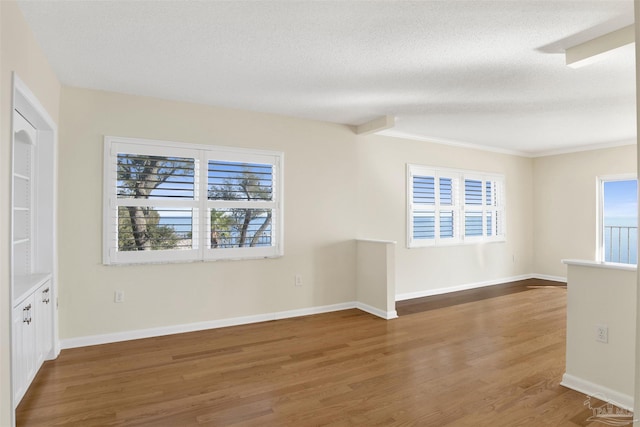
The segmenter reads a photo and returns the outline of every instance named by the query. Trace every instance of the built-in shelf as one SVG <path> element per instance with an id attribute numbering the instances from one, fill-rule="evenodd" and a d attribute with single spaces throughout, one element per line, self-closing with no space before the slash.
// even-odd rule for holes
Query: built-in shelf
<path id="1" fill-rule="evenodd" d="M 11 206 L 11 317 L 12 327 L 11 352 L 12 404 L 15 409 L 33 380 L 43 362 L 55 358 L 60 351 L 57 336 L 57 311 L 55 302 L 57 298 L 56 268 L 55 213 L 56 188 L 55 181 L 56 125 L 26 85 L 14 73 L 13 102 L 12 176 Z"/>

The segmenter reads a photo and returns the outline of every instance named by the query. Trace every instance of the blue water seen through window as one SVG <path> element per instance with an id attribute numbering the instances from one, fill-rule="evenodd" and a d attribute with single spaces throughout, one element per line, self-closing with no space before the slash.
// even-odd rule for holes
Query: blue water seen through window
<path id="1" fill-rule="evenodd" d="M 603 181 L 603 239 L 604 261 L 631 264 L 637 264 L 638 224 L 637 214 L 638 210 L 637 192 L 638 190 L 637 179 L 627 180 Z"/>

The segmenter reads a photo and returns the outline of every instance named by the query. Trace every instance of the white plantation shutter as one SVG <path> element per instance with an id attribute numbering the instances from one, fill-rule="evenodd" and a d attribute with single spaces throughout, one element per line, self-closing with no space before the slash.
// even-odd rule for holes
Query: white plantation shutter
<path id="1" fill-rule="evenodd" d="M 500 175 L 489 175 L 466 171 L 461 171 L 415 165 L 407 165 L 408 206 L 407 231 L 408 247 L 415 247 L 497 240 L 504 239 L 505 218 L 504 209 L 504 178 Z"/>
<path id="2" fill-rule="evenodd" d="M 466 242 L 498 240 L 504 238 L 504 177 L 496 175 L 478 175 L 467 173 L 464 177 L 464 198 L 465 202 L 464 209 L 465 229 L 464 238 Z"/>
<path id="3" fill-rule="evenodd" d="M 105 264 L 191 261 L 217 259 L 274 257 L 282 255 L 282 179 L 282 153 L 124 138 L 105 137 L 105 178 L 104 251 L 103 260 Z"/>
<path id="4" fill-rule="evenodd" d="M 408 196 L 410 217 L 408 222 L 409 226 L 409 240 L 411 245 L 424 245 L 435 244 L 436 228 L 436 177 L 435 170 L 414 168 L 409 170 L 410 192 Z"/>
<path id="5" fill-rule="evenodd" d="M 436 235 L 436 242 L 442 242 L 453 243 L 460 241 L 460 228 L 459 224 L 460 220 L 459 207 L 459 178 L 454 174 L 447 173 L 439 170 L 436 174 L 438 179 L 438 231 Z"/>
<path id="6" fill-rule="evenodd" d="M 271 155 L 253 155 L 245 161 L 213 159 L 207 160 L 207 217 L 210 233 L 205 258 L 233 258 L 249 256 L 274 256 L 280 252 L 281 212 L 279 199 L 281 198 L 279 181 L 280 157 Z"/>

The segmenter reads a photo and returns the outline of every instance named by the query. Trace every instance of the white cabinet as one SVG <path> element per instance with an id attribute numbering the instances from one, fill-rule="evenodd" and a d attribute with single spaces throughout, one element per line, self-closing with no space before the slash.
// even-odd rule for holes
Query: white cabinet
<path id="1" fill-rule="evenodd" d="M 36 346 L 35 350 L 36 358 L 36 364 L 39 368 L 44 361 L 50 358 L 53 345 L 53 326 L 51 321 L 53 312 L 51 301 L 51 288 L 50 281 L 46 281 L 38 290 L 34 295 L 35 311 L 36 315 L 34 319 L 36 332 Z"/>
<path id="2" fill-rule="evenodd" d="M 13 386 L 15 399 L 18 401 L 22 398 L 34 376 L 36 371 L 36 326 L 33 320 L 35 309 L 34 295 L 32 294 L 21 303 L 13 309 L 13 375 Z"/>
<path id="3" fill-rule="evenodd" d="M 56 125 L 25 85 L 14 75 L 13 116 L 11 218 L 11 247 L 12 345 L 11 355 L 13 400 L 14 409 L 19 404 L 44 361 L 55 358 L 59 352 L 59 345 L 57 341 L 56 274 L 55 254 L 56 194 L 55 164 L 56 144 Z"/>
<path id="4" fill-rule="evenodd" d="M 13 374 L 13 387 L 16 404 L 22 398 L 39 369 L 45 360 L 50 358 L 53 344 L 53 332 L 51 320 L 52 312 L 50 297 L 51 288 L 49 279 L 44 275 L 44 282 L 36 283 L 36 289 L 14 306 L 13 311 Z"/>

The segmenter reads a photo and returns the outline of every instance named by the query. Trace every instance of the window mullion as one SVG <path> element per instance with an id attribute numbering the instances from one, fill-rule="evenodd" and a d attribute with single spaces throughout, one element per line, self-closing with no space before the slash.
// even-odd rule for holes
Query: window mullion
<path id="1" fill-rule="evenodd" d="M 263 201 L 253 200 L 249 201 L 245 200 L 205 200 L 205 204 L 210 208 L 222 208 L 259 209 L 274 209 L 278 206 L 275 201 Z"/>
<path id="2" fill-rule="evenodd" d="M 123 198 L 114 197 L 113 200 L 116 207 L 124 206 L 143 207 L 149 207 L 160 208 L 164 207 L 186 208 L 193 208 L 197 207 L 197 203 L 192 199 L 181 199 L 161 198 L 145 199 Z"/>
<path id="3" fill-rule="evenodd" d="M 199 259 L 203 260 L 205 251 L 208 246 L 207 241 L 208 232 L 207 231 L 210 227 L 208 219 L 208 211 L 206 203 L 208 196 L 208 184 L 207 180 L 208 162 L 207 151 L 202 151 L 197 160 L 197 169 L 196 174 L 197 178 L 195 192 L 196 202 L 198 207 L 198 211 L 196 216 L 197 221 L 195 221 L 197 229 L 193 233 L 197 232 L 196 237 L 198 253 Z"/>

